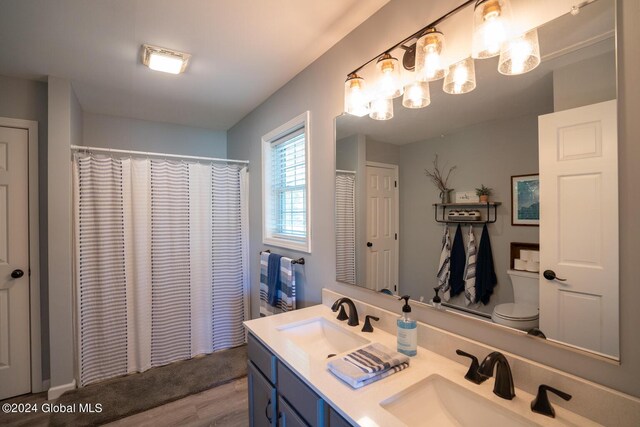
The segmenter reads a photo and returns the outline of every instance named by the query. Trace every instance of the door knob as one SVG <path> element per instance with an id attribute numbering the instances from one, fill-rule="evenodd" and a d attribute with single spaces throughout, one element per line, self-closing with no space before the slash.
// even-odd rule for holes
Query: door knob
<path id="1" fill-rule="evenodd" d="M 24 274 L 23 270 L 17 269 L 13 271 L 12 270 L 11 276 L 12 278 L 17 279 L 21 278 Z"/>
<path id="2" fill-rule="evenodd" d="M 372 247 L 373 245 L 373 243 L 371 242 L 367 242 L 367 247 Z"/>
<path id="3" fill-rule="evenodd" d="M 567 279 L 560 278 L 556 276 L 555 272 L 552 270 L 545 270 L 543 273 L 544 278 L 548 280 L 555 280 L 562 281 L 566 281 Z"/>

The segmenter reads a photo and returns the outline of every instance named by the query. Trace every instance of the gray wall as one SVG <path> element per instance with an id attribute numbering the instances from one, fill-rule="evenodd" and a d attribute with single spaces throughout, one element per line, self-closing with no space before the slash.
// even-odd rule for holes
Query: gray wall
<path id="1" fill-rule="evenodd" d="M 335 282 L 335 239 L 333 234 L 334 186 L 334 118 L 343 111 L 343 85 L 346 74 L 370 58 L 384 51 L 407 33 L 420 27 L 460 4 L 453 0 L 441 0 L 436 3 L 416 0 L 391 1 L 228 131 L 228 155 L 234 158 L 247 158 L 251 160 L 250 201 L 252 298 L 253 314 L 257 313 L 259 270 L 258 249 L 262 247 L 260 137 L 305 110 L 311 111 L 310 151 L 311 155 L 311 188 L 313 253 L 305 256 L 309 261 L 304 267 L 304 282 L 299 285 L 301 306 L 320 303 L 321 289 L 327 287 L 355 298 L 359 298 L 387 309 L 399 311 L 397 300 L 364 289 Z M 414 317 L 436 326 L 485 343 L 640 397 L 640 340 L 637 339 L 637 327 L 640 323 L 640 311 L 636 307 L 640 297 L 637 274 L 636 259 L 640 249 L 640 225 L 634 213 L 640 210 L 640 198 L 620 197 L 620 235 L 621 353 L 622 362 L 620 366 L 532 339 L 526 339 L 515 333 L 464 318 L 436 312 L 426 307 L 414 307 Z M 640 110 L 640 86 L 635 82 L 640 63 L 637 41 L 640 37 L 640 27 L 635 20 L 640 14 L 640 3 L 636 0 L 618 0 L 618 11 L 620 138 L 620 195 L 634 194 L 640 178 L 640 143 L 640 122 L 635 118 Z M 299 255 L 283 249 L 284 254 Z"/>
<path id="2" fill-rule="evenodd" d="M 172 124 L 95 114 L 85 112 L 83 116 L 84 124 L 83 145 L 90 146 L 131 150 L 223 158 L 227 157 L 227 143 L 225 131 L 215 131 Z"/>
<path id="3" fill-rule="evenodd" d="M 49 367 L 48 290 L 48 264 L 47 260 L 48 246 L 47 231 L 48 227 L 47 218 L 47 169 L 47 149 L 48 131 L 47 100 L 47 83 L 22 79 L 0 76 L 0 117 L 38 121 L 38 164 L 39 203 L 40 271 L 40 313 L 42 321 L 41 329 L 42 361 L 42 371 L 43 380 L 49 379 L 50 375 Z"/>
<path id="4" fill-rule="evenodd" d="M 81 109 L 69 81 L 55 77 L 49 77 L 48 84 L 48 183 L 49 265 L 49 312 L 51 387 L 67 386 L 74 381 L 75 375 L 74 365 L 75 349 L 74 342 L 72 252 L 72 207 L 70 153 L 70 145 L 81 143 L 82 127 Z"/>
<path id="5" fill-rule="evenodd" d="M 440 165 L 458 166 L 450 176 L 450 187 L 457 191 L 471 191 L 483 184 L 493 189 L 491 200 L 501 202 L 496 223 L 488 226 L 498 283 L 487 307 L 481 304 L 477 310 L 490 313 L 496 304 L 513 301 L 512 287 L 507 272 L 509 266 L 510 242 L 539 242 L 538 227 L 511 226 L 510 201 L 510 176 L 538 173 L 538 147 L 537 114 L 507 120 L 487 122 L 462 129 L 441 137 L 400 146 L 400 292 L 418 299 L 423 296 L 427 302 L 432 297 L 440 254 L 443 225 L 434 221 L 432 204 L 438 201 L 439 192 L 424 173 L 425 168 L 432 169 L 432 161 L 437 153 Z M 450 303 L 464 306 L 464 296 L 453 297 Z M 482 228 L 477 225 L 474 229 L 477 244 L 479 244 Z M 545 114 L 553 110 L 550 92 L 548 109 L 539 113 Z M 466 246 L 468 226 L 462 226 L 462 232 Z M 451 226 L 449 229 L 453 243 L 456 228 Z M 481 214 L 486 217 L 484 209 Z"/>
<path id="6" fill-rule="evenodd" d="M 400 165 L 400 158 L 401 146 L 375 140 L 367 136 L 366 143 L 366 160 L 369 162 L 374 162 L 385 163 L 395 165 Z"/>
<path id="7" fill-rule="evenodd" d="M 615 52 L 611 51 L 604 54 L 568 65 L 553 72 L 554 95 L 554 111 L 560 111 L 610 100 L 616 98 L 615 61 Z M 583 90 L 586 86 L 590 90 Z"/>

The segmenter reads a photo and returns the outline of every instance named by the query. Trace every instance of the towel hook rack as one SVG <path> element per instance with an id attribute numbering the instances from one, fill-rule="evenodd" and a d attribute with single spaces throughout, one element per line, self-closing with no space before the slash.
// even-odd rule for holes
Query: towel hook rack
<path id="1" fill-rule="evenodd" d="M 305 259 L 302 257 L 301 257 L 297 259 L 292 259 L 292 264 L 306 265 L 305 264 Z M 267 250 L 262 251 L 261 250 L 260 255 L 263 253 L 271 253 L 271 250 L 267 249 Z"/>

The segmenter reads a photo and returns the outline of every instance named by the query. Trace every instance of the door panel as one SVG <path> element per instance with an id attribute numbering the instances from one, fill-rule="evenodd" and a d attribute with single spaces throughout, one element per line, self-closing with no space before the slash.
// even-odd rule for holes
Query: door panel
<path id="1" fill-rule="evenodd" d="M 0 400 L 31 391 L 30 353 L 29 263 L 28 228 L 28 130 L 0 127 Z M 23 276 L 14 278 L 10 275 L 15 270 L 22 270 Z"/>
<path id="2" fill-rule="evenodd" d="M 601 103 L 545 115 L 539 118 L 539 147 L 541 215 L 540 225 L 541 271 L 552 270 L 564 281 L 540 279 L 540 327 L 548 338 L 617 358 L 619 354 L 619 304 L 618 193 L 616 100 Z"/>
<path id="3" fill-rule="evenodd" d="M 367 242 L 372 243 L 367 248 L 367 271 L 366 284 L 367 288 L 378 291 L 385 288 L 395 292 L 398 278 L 398 243 L 396 238 L 397 228 L 397 205 L 398 201 L 397 174 L 395 168 L 372 166 L 366 166 L 367 174 Z"/>

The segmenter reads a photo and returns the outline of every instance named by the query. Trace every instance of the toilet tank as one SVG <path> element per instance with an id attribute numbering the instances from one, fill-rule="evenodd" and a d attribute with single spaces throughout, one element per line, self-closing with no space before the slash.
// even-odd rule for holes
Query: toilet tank
<path id="1" fill-rule="evenodd" d="M 521 303 L 533 305 L 537 307 L 539 306 L 539 273 L 535 273 L 524 271 L 512 270 L 508 270 L 508 274 L 510 277 L 513 288 L 514 296 L 514 303 Z"/>

